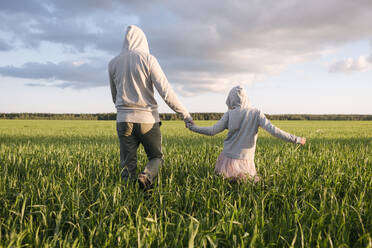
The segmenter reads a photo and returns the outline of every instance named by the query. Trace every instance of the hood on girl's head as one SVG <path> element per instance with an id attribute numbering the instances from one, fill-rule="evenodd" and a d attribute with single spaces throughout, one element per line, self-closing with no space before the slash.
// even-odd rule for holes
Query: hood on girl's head
<path id="1" fill-rule="evenodd" d="M 250 104 L 248 98 L 244 89 L 240 86 L 235 86 L 237 87 L 232 88 L 229 93 L 227 98 L 226 103 L 229 109 L 240 108 L 248 108 Z"/>
<path id="2" fill-rule="evenodd" d="M 147 39 L 143 31 L 138 27 L 134 25 L 130 25 L 127 29 L 124 42 L 123 49 L 132 50 L 136 50 L 141 51 L 147 53 L 149 53 L 149 48 L 148 44 Z"/>

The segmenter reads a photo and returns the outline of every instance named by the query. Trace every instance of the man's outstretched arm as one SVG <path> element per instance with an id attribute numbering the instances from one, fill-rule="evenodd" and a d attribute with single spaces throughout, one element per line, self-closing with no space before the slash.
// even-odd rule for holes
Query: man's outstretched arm
<path id="1" fill-rule="evenodd" d="M 109 76 L 110 86 L 112 97 L 112 99 L 115 105 L 116 102 L 116 98 L 117 92 L 116 86 L 113 79 L 113 75 L 110 68 L 111 67 L 109 64 L 108 70 Z"/>
<path id="2" fill-rule="evenodd" d="M 151 62 L 150 73 L 151 79 L 155 87 L 167 105 L 174 111 L 179 114 L 181 114 L 185 122 L 192 122 L 192 118 L 188 111 L 187 110 L 179 100 L 177 96 L 169 84 L 167 79 L 156 58 L 152 56 L 151 58 Z"/>

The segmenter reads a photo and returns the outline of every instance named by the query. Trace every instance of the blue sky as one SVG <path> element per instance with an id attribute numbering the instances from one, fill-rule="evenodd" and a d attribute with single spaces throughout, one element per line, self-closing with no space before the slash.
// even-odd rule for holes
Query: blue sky
<path id="1" fill-rule="evenodd" d="M 206 1 L 137 1 L 101 0 L 61 1 L 22 0 L 16 1 L 1 1 L 0 9 L 0 112 L 98 113 L 115 111 L 110 94 L 107 75 L 107 65 L 111 58 L 120 52 L 126 26 L 135 24 L 142 28 L 147 36 L 151 53 L 157 57 L 172 86 L 190 112 L 222 112 L 226 110 L 225 99 L 229 89 L 238 84 L 244 86 L 253 105 L 270 114 L 291 113 L 332 114 L 372 114 L 372 16 L 369 11 L 372 7 L 372 1 L 320 0 L 304 2 L 288 0 L 280 1 Z M 172 112 L 158 96 L 160 112 Z"/>

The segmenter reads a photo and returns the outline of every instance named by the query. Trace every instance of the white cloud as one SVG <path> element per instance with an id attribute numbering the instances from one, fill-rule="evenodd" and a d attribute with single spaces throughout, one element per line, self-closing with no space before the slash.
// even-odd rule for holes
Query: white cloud
<path id="1" fill-rule="evenodd" d="M 42 79 L 50 85 L 63 88 L 67 87 L 78 88 L 96 87 L 105 85 L 107 80 L 106 78 L 107 72 L 105 64 L 82 61 L 65 61 L 58 63 L 49 62 L 45 63 L 31 63 L 33 62 L 25 63 L 22 67 L 8 66 L 0 67 L 0 75 L 8 77 L 14 77 L 28 79 Z M 33 84 L 26 84 L 29 86 L 36 86 Z M 38 84 L 37 86 L 42 86 L 42 84 Z"/>
<path id="2" fill-rule="evenodd" d="M 365 71 L 371 69 L 372 66 L 370 56 L 369 58 L 365 56 L 361 56 L 356 59 L 350 58 L 345 59 L 341 61 L 336 62 L 330 66 L 329 71 L 329 72 L 334 73 L 348 73 L 358 71 Z"/>
<path id="3" fill-rule="evenodd" d="M 372 63 L 372 53 L 370 56 L 369 55 L 367 59 L 369 63 Z"/>
<path id="4" fill-rule="evenodd" d="M 305 62 L 321 56 L 333 48 L 355 41 L 371 38 L 372 18 L 370 12 L 372 1 L 368 0 L 353 1 L 345 0 L 330 0 L 296 1 L 292 0 L 274 1 L 254 1 L 238 0 L 234 1 L 214 0 L 147 1 L 111 0 L 79 0 L 52 1 L 48 0 L 0 1 L 0 31 L 15 41 L 10 44 L 0 40 L 0 48 L 11 54 L 11 49 L 27 48 L 38 49 L 43 42 L 58 44 L 68 52 L 72 51 L 83 58 L 87 50 L 104 56 L 97 59 L 99 66 L 91 62 L 74 67 L 72 62 L 48 64 L 32 64 L 32 61 L 24 61 L 24 67 L 1 67 L 0 73 L 7 76 L 44 79 L 48 82 L 62 80 L 63 86 L 82 87 L 93 87 L 107 85 L 106 59 L 120 53 L 125 27 L 129 24 L 136 23 L 142 28 L 148 37 L 151 52 L 156 56 L 174 87 L 185 94 L 197 94 L 207 91 L 223 91 L 233 83 L 248 84 L 271 74 L 279 73 L 290 64 Z M 364 70 L 368 68 L 372 57 L 341 61 L 333 65 L 331 71 L 349 71 Z M 82 72 L 75 71 L 78 67 Z"/>

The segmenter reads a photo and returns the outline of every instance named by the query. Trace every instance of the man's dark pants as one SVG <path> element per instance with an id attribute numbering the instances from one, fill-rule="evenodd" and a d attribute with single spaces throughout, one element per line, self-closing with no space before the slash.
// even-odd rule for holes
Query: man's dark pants
<path id="1" fill-rule="evenodd" d="M 117 133 L 119 138 L 120 148 L 120 162 L 122 169 L 122 176 L 124 180 L 136 178 L 137 160 L 137 150 L 140 144 L 142 144 L 147 155 L 148 162 L 143 172 L 142 172 L 148 179 L 152 183 L 158 173 L 160 165 L 162 164 L 162 152 L 161 141 L 162 141 L 160 129 L 161 122 L 155 123 L 141 123 L 121 122 L 117 122 Z"/>

